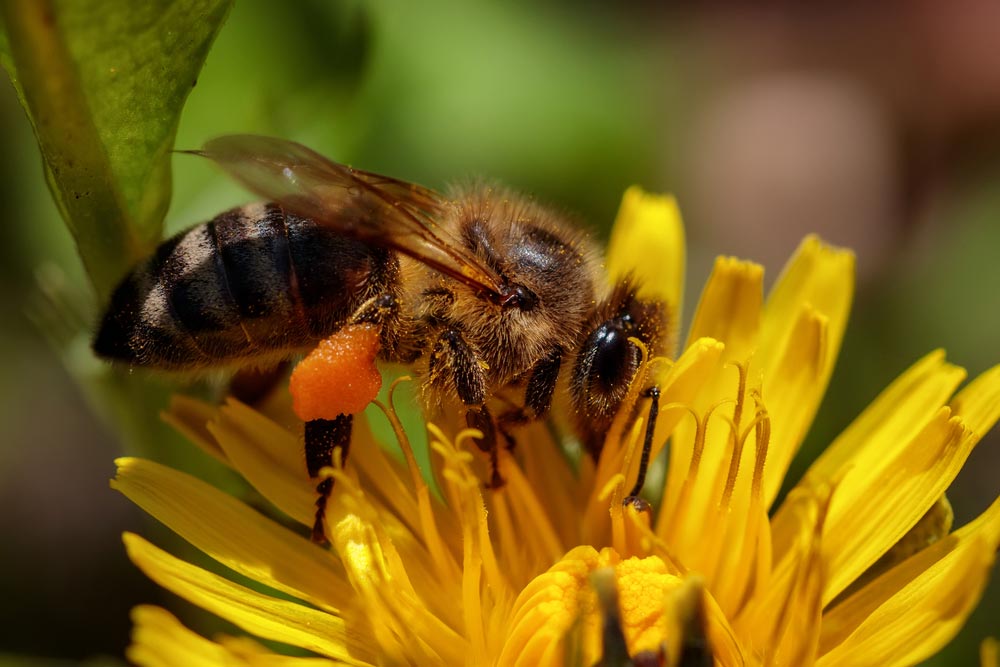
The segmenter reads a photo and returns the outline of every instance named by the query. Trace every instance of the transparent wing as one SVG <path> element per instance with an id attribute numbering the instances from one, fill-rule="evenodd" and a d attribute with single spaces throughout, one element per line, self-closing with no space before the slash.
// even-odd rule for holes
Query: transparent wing
<path id="1" fill-rule="evenodd" d="M 359 170 L 333 162 L 297 142 L 255 135 L 226 135 L 207 142 L 202 150 L 188 152 L 212 159 L 233 177 L 256 194 L 278 203 L 291 212 L 335 229 L 346 235 L 404 253 L 443 273 L 462 281 L 476 289 L 498 296 L 503 292 L 503 280 L 437 225 L 449 204 L 439 193 L 411 183 Z"/>

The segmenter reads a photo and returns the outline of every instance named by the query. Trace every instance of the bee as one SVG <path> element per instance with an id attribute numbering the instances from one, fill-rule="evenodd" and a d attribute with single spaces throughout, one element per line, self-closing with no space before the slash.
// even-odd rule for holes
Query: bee
<path id="1" fill-rule="evenodd" d="M 446 196 L 421 186 L 338 164 L 297 143 L 259 136 L 231 134 L 211 141 L 198 154 L 213 160 L 238 181 L 270 202 L 233 209 L 168 239 L 122 281 L 113 294 L 92 346 L 100 357 L 131 366 L 180 371 L 269 366 L 312 347 L 351 322 L 377 325 L 381 360 L 411 364 L 428 411 L 454 406 L 465 410 L 466 423 L 484 433 L 478 445 L 492 457 L 492 486 L 502 486 L 496 458 L 498 435 L 513 447 L 512 429 L 547 415 L 565 366 L 570 369 L 566 385 L 579 439 L 595 457 L 642 361 L 637 339 L 652 353 L 661 352 L 670 314 L 664 304 L 638 298 L 638 286 L 629 278 L 610 285 L 597 242 L 566 217 L 505 189 L 480 185 Z M 347 455 L 353 416 L 341 415 L 332 420 L 316 419 L 305 423 L 306 468 L 315 479 L 338 447 Z M 322 521 L 332 480 L 320 481 L 313 539 L 324 542 Z"/>

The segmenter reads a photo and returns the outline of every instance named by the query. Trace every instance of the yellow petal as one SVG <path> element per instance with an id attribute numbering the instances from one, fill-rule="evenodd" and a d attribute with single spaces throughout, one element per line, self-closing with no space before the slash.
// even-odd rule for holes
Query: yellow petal
<path id="1" fill-rule="evenodd" d="M 983 373 L 974 380 L 955 397 L 951 404 L 956 413 L 960 415 L 967 427 L 971 429 L 979 438 L 985 435 L 994 425 L 1000 417 L 1000 366 L 996 366 Z"/>
<path id="2" fill-rule="evenodd" d="M 129 662 L 140 667 L 214 667 L 239 664 L 225 648 L 192 632 L 181 624 L 177 619 L 164 609 L 152 606 L 135 607 L 131 614 L 133 623 L 132 643 L 125 653 Z"/>
<path id="3" fill-rule="evenodd" d="M 809 392 L 799 395 L 792 412 L 796 422 L 787 435 L 773 439 L 769 454 L 765 497 L 768 507 L 776 495 L 788 463 L 800 445 L 802 436 L 810 425 L 824 393 L 839 351 L 853 296 L 854 280 L 854 257 L 852 253 L 823 244 L 817 237 L 811 236 L 805 239 L 787 265 L 769 295 L 765 307 L 757 358 L 764 377 L 764 399 L 769 407 L 779 392 L 798 392 L 798 386 L 781 384 L 782 367 L 800 344 L 807 347 L 817 344 L 810 339 L 799 339 L 804 315 L 815 323 L 823 322 L 822 338 L 818 341 L 819 349 L 804 350 L 819 364 Z"/>
<path id="4" fill-rule="evenodd" d="M 945 362 L 944 351 L 938 350 L 927 355 L 913 365 L 883 391 L 817 459 L 810 468 L 807 476 L 818 481 L 832 481 L 845 464 L 850 465 L 865 447 L 877 447 L 881 456 L 890 455 L 906 445 L 947 400 L 965 377 L 965 369 Z"/>
<path id="5" fill-rule="evenodd" d="M 815 662 L 817 646 L 819 642 L 822 624 L 822 597 L 824 570 L 818 536 L 814 536 L 813 542 L 800 568 L 794 590 L 787 602 L 785 622 L 782 624 L 780 636 L 772 637 L 772 647 L 775 664 L 795 665 L 799 667 L 811 667 Z"/>
<path id="6" fill-rule="evenodd" d="M 709 337 L 725 346 L 719 362 L 731 366 L 722 371 L 705 374 L 701 380 L 703 387 L 696 397 L 692 396 L 686 401 L 700 416 L 722 403 L 716 414 L 738 420 L 744 428 L 753 414 L 746 419 L 737 414 L 742 408 L 737 408 L 734 400 L 739 390 L 745 387 L 743 371 L 735 368 L 732 364 L 740 364 L 743 369 L 756 348 L 760 325 L 763 296 L 763 269 L 759 265 L 726 257 L 719 257 L 701 296 L 689 336 L 689 341 Z M 726 475 L 732 452 L 732 441 L 729 427 L 720 419 L 713 419 L 711 426 L 701 433 L 704 438 L 697 477 L 684 481 L 690 474 L 690 462 L 697 429 L 696 421 L 679 411 L 672 416 L 680 420 L 673 434 L 666 511 L 660 514 L 661 522 L 675 512 L 684 512 L 691 525 L 702 525 L 718 504 L 718 483 Z M 684 508 L 675 507 L 676 495 L 685 482 L 689 488 Z M 661 442 L 665 436 L 658 427 L 657 442 Z"/>
<path id="7" fill-rule="evenodd" d="M 858 591 L 895 566 L 950 534 L 954 518 L 952 509 L 947 497 L 943 495 L 925 514 L 915 526 L 888 551 L 879 558 L 877 562 L 852 582 L 850 586 L 839 594 L 828 606 L 832 608 Z"/>
<path id="8" fill-rule="evenodd" d="M 783 659 L 769 664 L 807 664 L 813 652 L 805 649 L 814 647 L 818 641 L 820 626 L 821 595 L 824 572 L 821 535 L 828 511 L 829 489 L 822 489 L 814 496 L 797 494 L 789 500 L 793 510 L 803 516 L 799 523 L 810 528 L 796 535 L 795 543 L 775 565 L 767 578 L 767 584 L 735 615 L 734 626 L 739 636 L 757 651 L 766 652 L 772 657 L 780 653 Z"/>
<path id="9" fill-rule="evenodd" d="M 944 492 L 962 467 L 975 442 L 974 434 L 966 429 L 959 418 L 951 418 L 949 408 L 942 408 L 931 422 L 894 457 L 879 457 L 873 447 L 872 456 L 859 458 L 845 474 L 834 491 L 823 537 L 829 571 L 823 604 L 830 601 L 873 564 L 911 529 Z"/>
<path id="10" fill-rule="evenodd" d="M 655 458 L 665 445 L 668 438 L 678 424 L 689 418 L 685 410 L 678 409 L 670 409 L 670 406 L 692 405 L 705 390 L 705 386 L 717 373 L 721 366 L 725 348 L 725 344 L 710 338 L 702 338 L 690 345 L 670 368 L 661 387 L 661 410 L 657 424 L 651 457 Z M 671 451 L 670 466 L 674 467 L 674 457 Z M 690 446 L 687 451 L 689 461 L 690 455 Z"/>
<path id="11" fill-rule="evenodd" d="M 814 236 L 808 236 L 800 245 L 769 293 L 764 312 L 760 354 L 764 360 L 774 361 L 776 351 L 781 349 L 799 315 L 802 305 L 807 303 L 830 320 L 830 337 L 828 343 L 831 353 L 826 356 L 826 365 L 832 369 L 837 356 L 853 297 L 855 256 L 849 251 L 828 246 Z"/>
<path id="12" fill-rule="evenodd" d="M 301 437 L 291 434 L 287 428 L 265 415 L 231 397 L 219 408 L 216 423 L 227 423 L 238 429 L 244 437 L 252 438 L 248 441 L 260 449 L 263 455 L 269 459 L 272 465 L 291 475 L 300 476 L 305 472 L 305 456 Z"/>
<path id="13" fill-rule="evenodd" d="M 649 194 L 634 185 L 625 192 L 610 238 L 607 251 L 608 268 L 611 279 L 617 281 L 627 275 L 634 275 L 639 286 L 638 295 L 667 305 L 674 323 L 678 323 L 682 305 L 685 264 L 684 228 L 677 203 L 673 196 Z"/>
<path id="14" fill-rule="evenodd" d="M 147 460 L 122 457 L 116 461 L 118 473 L 111 485 L 173 531 L 222 564 L 253 580 L 330 610 L 336 610 L 352 593 L 339 563 L 332 554 L 258 513 L 242 502 L 191 476 Z"/>
<path id="15" fill-rule="evenodd" d="M 869 665 L 890 667 L 915 664 L 934 654 L 957 633 L 983 593 L 1000 541 L 1000 498 L 988 510 L 964 527 L 893 568 L 829 611 L 824 618 L 819 667 L 849 664 L 864 667 Z"/>
<path id="16" fill-rule="evenodd" d="M 820 456 L 812 465 L 796 489 L 805 489 L 831 483 L 842 476 L 842 472 L 855 465 L 866 456 L 888 459 L 898 456 L 899 451 L 906 447 L 934 415 L 965 377 L 965 371 L 959 367 L 946 363 L 943 351 L 936 351 L 924 357 L 904 373 L 879 395 L 871 404 Z M 776 513 L 772 522 L 775 555 L 780 559 L 793 543 L 801 528 L 796 521 L 802 515 L 794 512 L 786 502 Z"/>
<path id="17" fill-rule="evenodd" d="M 729 257 L 717 257 L 712 273 L 703 290 L 689 333 L 689 343 L 703 337 L 713 338 L 726 346 L 727 358 L 743 361 L 751 354 L 755 346 L 760 325 L 763 296 L 763 266 Z"/>
<path id="18" fill-rule="evenodd" d="M 518 447 L 515 458 L 521 463 L 531 488 L 538 490 L 557 488 L 564 492 L 558 493 L 546 493 L 544 497 L 546 512 L 560 542 L 567 545 L 577 543 L 579 539 L 579 524 L 581 516 L 581 497 L 589 487 L 591 481 L 567 464 L 566 455 L 562 448 L 549 443 L 552 439 L 549 424 L 537 423 L 523 427 L 524 440 L 529 446 Z"/>
<path id="19" fill-rule="evenodd" d="M 328 536 L 340 556 L 359 601 L 383 652 L 393 660 L 400 660 L 408 656 L 420 664 L 458 664 L 467 647 L 466 639 L 432 611 L 431 604 L 448 604 L 456 611 L 462 611 L 455 598 L 427 602 L 414 587 L 406 567 L 415 563 L 404 561 L 360 490 L 341 476 L 337 480 L 328 510 Z M 427 566 L 428 556 L 424 553 L 410 560 Z"/>
<path id="20" fill-rule="evenodd" d="M 752 375 L 760 373 L 753 368 L 752 360 L 759 333 L 763 295 L 763 269 L 758 265 L 729 258 L 719 258 L 701 298 L 692 331 L 716 336 L 725 346 L 722 362 L 727 368 L 711 375 L 693 407 L 702 416 L 714 411 L 710 424 L 703 424 L 700 436 L 704 438 L 698 471 L 683 468 L 672 472 L 676 484 L 678 472 L 693 473 L 688 481 L 690 491 L 683 511 L 688 525 L 701 526 L 708 524 L 722 507 L 736 510 L 721 519 L 738 531 L 738 523 L 747 518 L 729 503 L 734 499 L 745 508 L 754 474 L 756 454 L 753 446 L 742 448 L 745 441 L 733 437 L 731 426 L 741 433 L 755 417 L 755 410 L 746 408 L 751 399 L 748 384 Z M 716 563 L 708 563 L 684 548 L 685 556 L 696 558 L 688 564 L 697 568 L 709 580 L 709 586 L 724 607 L 726 595 L 717 589 Z M 693 419 L 686 419 L 678 425 L 673 441 L 675 447 L 684 452 L 697 436 L 697 425 Z M 688 531 L 690 538 L 681 544 L 706 543 L 702 536 Z M 725 531 L 720 525 L 714 536 L 721 540 Z M 769 461 L 764 472 L 772 467 Z"/>
<path id="21" fill-rule="evenodd" d="M 283 512 L 303 525 L 311 526 L 314 519 L 316 494 L 309 481 L 305 466 L 303 444 L 288 431 L 263 415 L 231 399 L 228 404 L 219 410 L 215 420 L 209 424 L 208 428 L 235 469 L 265 497 Z"/>
<path id="22" fill-rule="evenodd" d="M 267 596 L 208 572 L 172 556 L 134 534 L 126 533 L 123 537 L 129 558 L 148 576 L 162 587 L 260 637 L 302 648 L 354 665 L 374 661 L 371 640 L 360 634 L 365 629 L 348 627 L 343 618 L 296 603 Z"/>
<path id="23" fill-rule="evenodd" d="M 208 454 L 228 466 L 231 465 L 226 458 L 225 454 L 206 427 L 207 423 L 214 418 L 217 407 L 194 398 L 181 395 L 173 395 L 171 399 L 169 409 L 161 414 L 161 418 Z"/>
<path id="24" fill-rule="evenodd" d="M 272 653 L 259 644 L 245 637 L 236 638 L 222 637 L 216 642 L 201 637 L 184 626 L 172 615 L 164 609 L 152 606 L 139 606 L 132 611 L 133 625 L 132 644 L 127 650 L 126 655 L 130 663 L 143 667 L 333 667 L 342 663 L 320 658 L 293 657 Z"/>
<path id="25" fill-rule="evenodd" d="M 673 404 L 678 406 L 693 404 L 720 369 L 725 348 L 721 342 L 705 337 L 696 341 L 687 348 L 670 370 L 666 380 L 671 392 L 664 392 L 661 397 L 661 412 L 657 426 L 654 444 L 653 457 L 662 449 L 668 436 L 692 417 L 683 409 L 668 409 Z M 687 473 L 692 454 L 692 439 L 675 435 L 672 439 L 669 457 L 667 491 L 679 489 Z M 665 506 L 671 508 L 670 499 L 664 497 Z M 661 516 L 671 510 L 667 509 Z"/>
<path id="26" fill-rule="evenodd" d="M 831 352 L 829 345 L 829 319 L 806 302 L 801 308 L 785 347 L 780 351 L 774 365 L 764 378 L 763 399 L 770 417 L 770 434 L 763 483 L 764 507 L 770 507 L 779 491 L 788 468 L 810 425 L 824 393 L 829 372 L 826 356 Z"/>

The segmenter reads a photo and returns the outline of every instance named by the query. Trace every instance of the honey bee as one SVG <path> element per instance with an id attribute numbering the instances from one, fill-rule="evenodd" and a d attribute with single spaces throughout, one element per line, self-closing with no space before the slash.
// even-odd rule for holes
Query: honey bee
<path id="1" fill-rule="evenodd" d="M 382 360 L 411 364 L 429 411 L 452 405 L 465 410 L 467 424 L 484 432 L 479 447 L 492 455 L 492 486 L 503 484 L 495 462 L 498 434 L 512 447 L 511 429 L 547 415 L 564 365 L 571 369 L 566 385 L 578 435 L 588 451 L 595 456 L 642 360 L 637 338 L 653 353 L 661 351 L 670 314 L 664 304 L 639 298 L 632 279 L 609 284 L 596 241 L 564 216 L 499 187 L 475 186 L 448 197 L 421 186 L 337 164 L 298 143 L 253 135 L 231 135 L 212 140 L 195 153 L 210 158 L 249 189 L 271 202 L 233 209 L 162 242 L 154 255 L 134 269 L 115 290 L 92 347 L 100 357 L 132 366 L 185 371 L 230 367 L 265 366 L 307 350 L 351 322 L 377 324 Z M 306 468 L 313 478 L 332 460 L 332 451 L 349 447 L 352 415 L 309 421 L 305 427 Z M 322 519 L 333 481 L 320 481 L 313 539 L 324 542 Z"/>

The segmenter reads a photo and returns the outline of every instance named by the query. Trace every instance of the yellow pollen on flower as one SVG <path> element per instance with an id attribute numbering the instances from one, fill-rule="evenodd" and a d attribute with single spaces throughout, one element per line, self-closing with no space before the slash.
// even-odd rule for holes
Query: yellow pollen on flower
<path id="1" fill-rule="evenodd" d="M 515 603 L 499 664 L 562 665 L 568 655 L 580 664 L 594 664 L 603 658 L 611 660 L 618 657 L 605 654 L 605 650 L 614 650 L 606 642 L 609 622 L 624 641 L 628 656 L 644 653 L 660 654 L 669 642 L 677 642 L 677 633 L 683 629 L 677 620 L 691 616 L 686 597 L 676 593 L 686 587 L 685 580 L 675 574 L 663 560 L 655 556 L 623 558 L 613 548 L 576 547 L 545 572 L 539 575 L 522 590 Z M 605 609 L 609 603 L 615 605 L 614 609 Z"/>
<path id="2" fill-rule="evenodd" d="M 682 580 L 667 571 L 666 565 L 659 558 L 651 557 L 642 559 L 631 558 L 622 562 L 616 569 L 622 624 L 627 643 L 634 653 L 646 650 L 655 651 L 665 642 L 664 612 L 665 608 L 665 594 L 675 589 Z"/>

